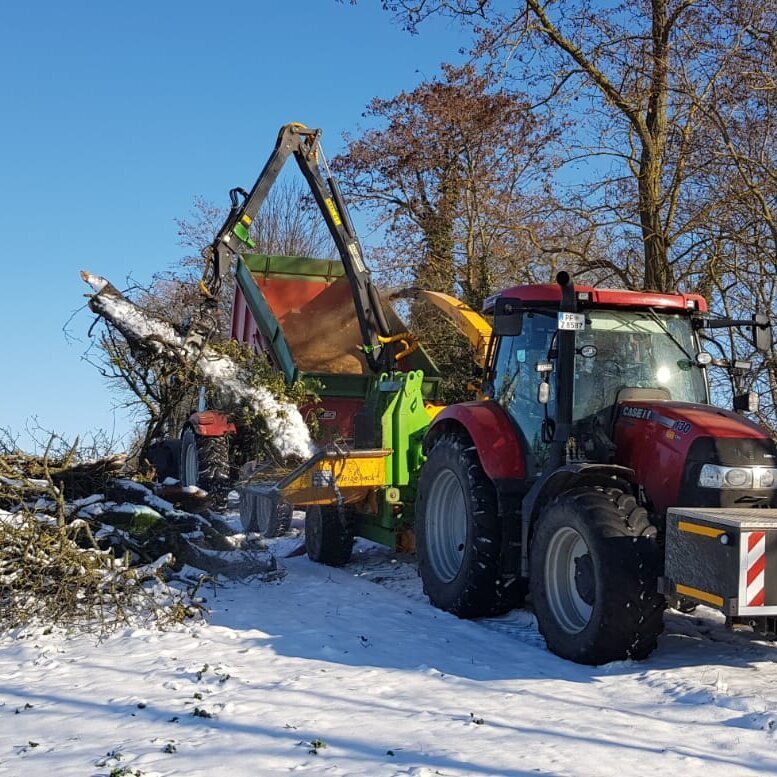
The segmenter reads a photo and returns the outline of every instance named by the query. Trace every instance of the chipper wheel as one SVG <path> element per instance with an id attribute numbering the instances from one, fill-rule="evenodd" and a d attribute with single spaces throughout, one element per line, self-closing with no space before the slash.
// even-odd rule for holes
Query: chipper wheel
<path id="1" fill-rule="evenodd" d="M 469 440 L 450 435 L 443 435 L 435 442 L 421 471 L 417 492 L 415 526 L 418 566 L 425 593 L 434 605 L 461 617 L 477 617 L 505 612 L 521 604 L 524 592 L 519 581 L 506 589 L 502 587 L 499 562 L 501 535 L 494 487 L 483 471 L 476 450 Z"/>
<path id="2" fill-rule="evenodd" d="M 337 567 L 345 565 L 351 558 L 354 536 L 348 509 L 336 506 L 316 506 L 307 507 L 305 517 L 305 542 L 307 554 L 311 560 L 331 566 Z"/>
<path id="3" fill-rule="evenodd" d="M 227 437 L 208 437 L 199 435 L 188 425 L 181 434 L 180 461 L 180 481 L 182 486 L 197 486 L 207 491 L 214 506 L 220 507 L 225 505 L 230 488 L 229 441 Z"/>
<path id="4" fill-rule="evenodd" d="M 617 488 L 589 488 L 576 488 L 561 495 L 548 504 L 540 514 L 530 550 L 530 591 L 539 626 L 550 650 L 563 657 L 580 663 L 595 665 L 628 658 L 644 659 L 652 652 L 663 629 L 664 598 L 657 591 L 657 578 L 660 568 L 660 552 L 656 542 L 656 530 L 634 497 Z"/>

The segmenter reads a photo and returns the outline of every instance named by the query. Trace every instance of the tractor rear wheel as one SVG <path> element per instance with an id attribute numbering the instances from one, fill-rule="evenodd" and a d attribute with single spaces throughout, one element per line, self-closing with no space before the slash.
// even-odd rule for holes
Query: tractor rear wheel
<path id="1" fill-rule="evenodd" d="M 660 557 L 655 528 L 649 521 L 646 512 L 631 495 L 617 488 L 576 488 L 559 496 L 544 508 L 538 520 L 530 551 L 530 589 L 539 627 L 551 651 L 579 663 L 595 665 L 623 659 L 644 659 L 652 652 L 663 629 L 664 597 L 657 592 L 657 579 L 660 569 Z"/>
<path id="2" fill-rule="evenodd" d="M 214 506 L 221 507 L 225 505 L 230 488 L 229 441 L 227 437 L 208 437 L 196 434 L 192 427 L 187 426 L 181 436 L 180 459 L 180 481 L 182 486 L 196 486 L 208 492 L 211 502 Z"/>
<path id="3" fill-rule="evenodd" d="M 348 509 L 335 506 L 316 506 L 307 507 L 305 517 L 305 543 L 307 554 L 311 560 L 335 567 L 344 566 L 351 558 L 354 536 Z"/>
<path id="4" fill-rule="evenodd" d="M 521 581 L 516 581 L 508 588 L 503 588 L 500 570 L 501 535 L 496 494 L 493 485 L 484 472 L 474 446 L 467 440 L 457 436 L 443 435 L 435 442 L 421 471 L 416 502 L 415 529 L 419 573 L 422 579 L 424 591 L 434 606 L 466 618 L 503 613 L 521 604 L 524 592 Z"/>

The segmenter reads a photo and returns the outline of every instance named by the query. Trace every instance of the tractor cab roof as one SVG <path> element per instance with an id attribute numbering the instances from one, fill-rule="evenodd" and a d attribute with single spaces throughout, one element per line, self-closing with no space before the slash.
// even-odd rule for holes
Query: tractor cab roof
<path id="1" fill-rule="evenodd" d="M 651 308 L 682 311 L 707 312 L 706 300 L 702 296 L 693 294 L 676 294 L 647 291 L 631 291 L 627 290 L 599 288 L 589 286 L 575 285 L 575 293 L 580 307 L 626 308 L 641 309 Z M 490 297 L 485 300 L 483 310 L 487 313 L 492 313 L 497 298 L 517 299 L 527 304 L 535 304 L 555 306 L 559 305 L 561 300 L 561 287 L 557 284 L 537 284 L 512 287 Z"/>

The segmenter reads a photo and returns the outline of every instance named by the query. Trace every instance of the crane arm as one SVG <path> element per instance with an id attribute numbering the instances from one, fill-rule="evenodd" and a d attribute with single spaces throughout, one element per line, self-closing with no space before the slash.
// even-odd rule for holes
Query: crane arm
<path id="1" fill-rule="evenodd" d="M 249 193 L 239 187 L 230 191 L 231 209 L 224 223 L 205 253 L 208 262 L 202 284 L 204 294 L 217 296 L 223 277 L 229 272 L 234 256 L 255 246 L 250 237 L 250 227 L 288 158 L 294 156 L 333 239 L 349 280 L 361 333 L 366 361 L 373 372 L 390 371 L 394 365 L 393 333 L 386 319 L 377 290 L 365 265 L 360 244 L 338 185 L 328 169 L 320 144 L 321 130 L 308 128 L 301 124 L 291 123 L 281 128 L 273 151 Z M 325 174 L 321 168 L 321 160 L 326 170 Z"/>

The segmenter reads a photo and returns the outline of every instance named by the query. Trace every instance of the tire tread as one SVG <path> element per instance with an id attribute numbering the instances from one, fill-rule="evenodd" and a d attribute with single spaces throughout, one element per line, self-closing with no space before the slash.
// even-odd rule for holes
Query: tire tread
<path id="1" fill-rule="evenodd" d="M 633 496 L 616 488 L 580 487 L 558 496 L 542 511 L 534 538 L 542 543 L 538 547 L 533 543 L 531 552 L 532 594 L 541 631 L 550 649 L 558 654 L 581 663 L 597 665 L 615 660 L 646 658 L 656 647 L 658 637 L 663 630 L 664 597 L 657 592 L 657 579 L 660 569 L 660 554 L 646 510 L 637 504 Z M 596 577 L 607 581 L 606 587 L 597 585 L 597 597 L 604 596 L 600 611 L 596 606 L 592 617 L 600 623 L 594 629 L 591 623 L 578 634 L 569 635 L 555 625 L 552 614 L 545 604 L 543 583 L 541 575 L 544 568 L 543 543 L 552 536 L 551 532 L 560 527 L 566 516 L 573 516 L 587 523 L 597 547 L 594 555 L 604 566 Z M 629 538 L 634 541 L 625 543 L 616 540 Z M 542 524 L 549 521 L 552 529 Z"/>
<path id="2" fill-rule="evenodd" d="M 439 438 L 430 452 L 419 482 L 416 518 L 416 532 L 419 572 L 422 579 L 424 592 L 433 604 L 460 617 L 469 618 L 502 614 L 522 604 L 526 588 L 520 580 L 505 588 L 500 569 L 501 531 L 496 494 L 480 463 L 475 445 L 460 436 L 447 434 Z M 464 568 L 452 582 L 446 583 L 436 579 L 426 556 L 426 537 L 423 530 L 423 512 L 426 502 L 426 495 L 433 484 L 429 481 L 439 466 L 435 460 L 457 468 L 466 479 L 469 502 L 468 516 L 471 522 L 470 547 L 464 558 Z"/>

